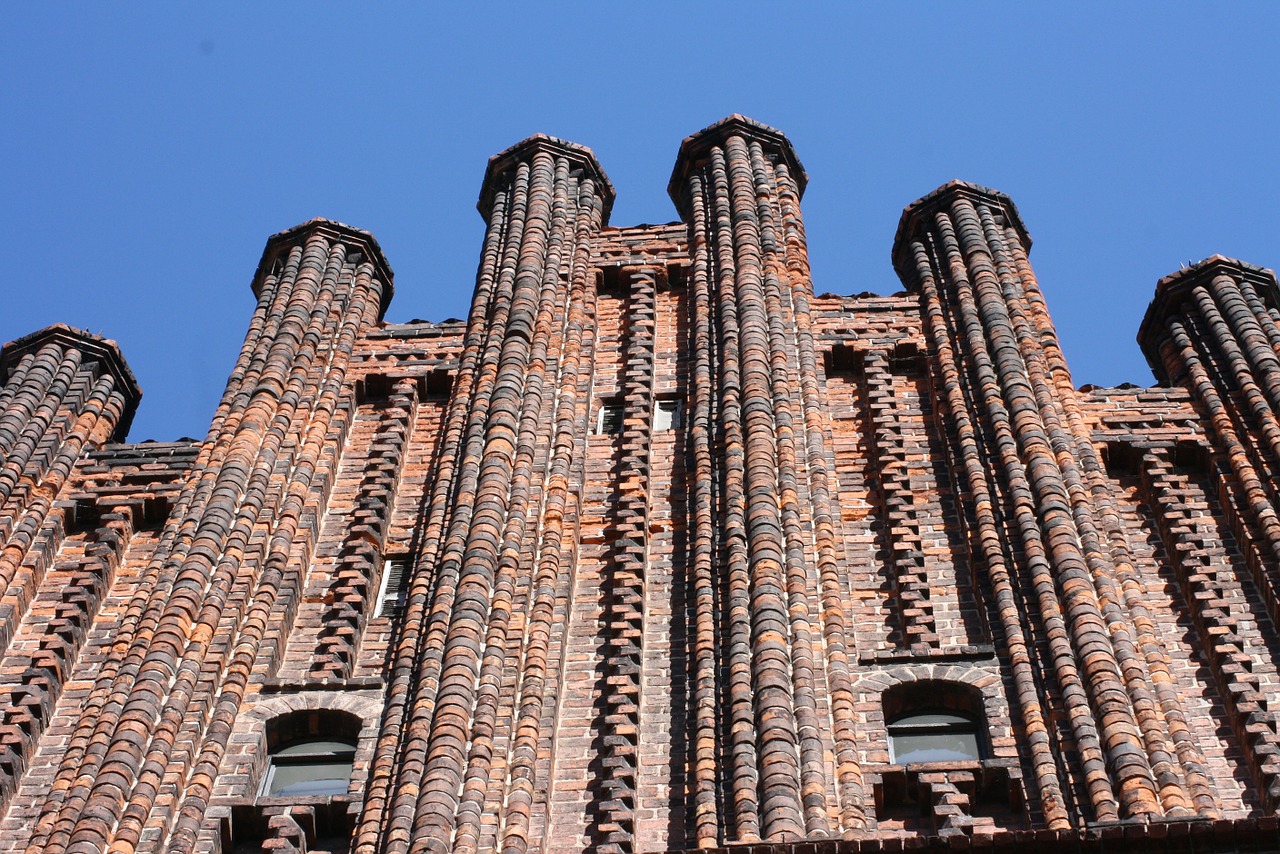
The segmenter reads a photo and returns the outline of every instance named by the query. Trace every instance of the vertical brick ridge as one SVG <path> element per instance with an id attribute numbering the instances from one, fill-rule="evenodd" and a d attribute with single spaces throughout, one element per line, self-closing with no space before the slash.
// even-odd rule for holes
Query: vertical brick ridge
<path id="1" fill-rule="evenodd" d="M 1063 690 L 1096 819 L 1106 821 L 1120 817 L 1108 770 L 1113 758 L 1104 748 L 1118 747 L 1116 759 L 1128 759 L 1127 742 L 1138 730 L 1130 709 L 1115 699 L 1127 696 L 1107 636 L 1082 556 L 1065 535 L 1075 531 L 1066 515 L 1069 502 L 1053 471 L 1055 463 L 1049 452 L 1020 353 L 1014 343 L 1007 309 L 1002 305 L 989 254 L 975 241 L 978 217 L 973 205 L 962 197 L 956 198 L 953 212 L 947 195 L 922 225 L 927 234 L 917 239 L 925 266 L 907 281 L 925 291 L 925 268 L 929 268 L 926 311 L 950 318 L 960 332 L 955 339 L 965 353 L 969 376 L 962 377 L 996 443 L 1001 475 L 1033 588 L 1049 640 L 1055 672 Z M 1100 734 L 1091 706 L 1105 697 L 1121 725 L 1108 742 L 1105 726 Z M 1155 800 L 1149 777 L 1133 806 L 1146 806 Z M 1071 590 L 1074 606 L 1064 610 L 1059 597 Z M 952 219 L 953 214 L 962 222 L 964 246 Z M 1055 535 L 1046 544 L 1044 532 Z M 1039 509 L 1047 504 L 1043 521 Z M 937 279 L 950 287 L 938 288 Z"/>
<path id="2" fill-rule="evenodd" d="M 764 315 L 767 322 L 769 372 L 776 447 L 776 486 L 784 541 L 787 603 L 790 620 L 792 678 L 801 767 L 801 795 L 806 837 L 825 837 L 831 835 L 825 744 L 829 724 L 820 723 L 818 709 L 818 686 L 823 670 L 815 654 L 812 624 L 814 609 L 809 600 L 812 541 L 806 533 L 796 449 L 795 388 L 794 378 L 798 368 L 790 314 L 789 288 L 785 302 L 783 292 L 785 242 L 778 227 L 781 219 L 776 176 L 759 140 L 752 140 L 748 147 L 756 200 L 756 225 L 759 236 Z"/>
<path id="3" fill-rule="evenodd" d="M 223 403 L 249 399 L 234 419 L 230 405 L 215 418 L 215 441 L 227 449 L 217 472 L 187 483 L 181 504 L 194 537 L 156 558 L 155 586 L 139 591 L 143 599 L 131 605 L 126 655 L 103 687 L 114 700 L 100 707 L 96 722 L 83 715 L 78 728 L 92 731 L 79 756 L 69 752 L 58 774 L 62 778 L 94 781 L 65 788 L 65 799 L 47 802 L 31 844 L 38 850 L 100 851 L 110 840 L 134 847 L 173 757 L 174 739 L 189 711 L 211 705 L 201 670 L 220 675 L 221 703 L 237 705 L 249 668 L 239 659 L 252 658 L 284 566 L 329 420 L 343 389 L 346 367 L 356 336 L 373 323 L 382 307 L 387 270 L 366 235 L 336 224 L 317 221 L 268 244 L 268 255 L 290 253 L 292 287 L 277 289 L 273 280 L 254 287 L 271 306 L 254 317 L 281 317 L 275 335 L 265 339 L 253 325 Z M 233 588 L 246 584 L 259 595 L 228 640 L 216 633 Z M 216 716 L 204 749 L 218 755 L 227 732 Z M 196 764 L 206 781 L 192 777 L 197 790 L 212 783 L 206 767 Z M 250 390 L 240 380 L 253 372 L 259 376 Z M 261 537 L 250 532 L 265 521 L 271 526 Z"/>
<path id="4" fill-rule="evenodd" d="M 992 193 L 961 185 L 951 185 L 904 215 L 904 224 L 914 217 L 948 265 L 955 293 L 955 312 L 966 333 L 980 385 L 986 372 L 1001 396 L 988 396 L 987 407 L 997 435 L 1018 449 L 1024 462 L 1005 453 L 1006 467 L 1033 573 L 1045 579 L 1041 607 L 1048 626 L 1058 605 L 1048 598 L 1055 589 L 1065 607 L 1065 625 L 1084 675 L 1083 690 L 1099 721 L 1098 738 L 1105 750 L 1106 771 L 1114 776 L 1123 816 L 1186 812 L 1191 804 L 1179 782 L 1162 709 L 1158 709 L 1145 657 L 1137 653 L 1131 614 L 1124 614 L 1112 549 L 1104 548 L 1094 513 L 1093 498 L 1074 459 L 1080 445 L 1065 430 L 1063 410 L 1039 338 L 1031 326 L 1015 264 L 1003 241 L 1011 207 Z M 1110 814 L 1112 796 L 1105 778 L 1089 773 L 1089 727 L 1076 726 L 1076 739 L 1082 742 L 1095 812 L 1104 821 Z M 1069 684 L 1078 678 L 1060 671 Z"/>
<path id="5" fill-rule="evenodd" d="M 43 542 L 42 533 L 77 460 L 86 452 L 126 431 L 141 393 L 114 342 L 57 323 L 0 347 L 0 376 L 6 377 L 0 391 L 0 591 L 4 617 L 0 618 L 0 651 L 4 650 L 38 587 L 45 563 L 37 562 L 36 572 L 14 584 L 33 547 Z M 43 543 L 42 548 L 56 549 L 57 543 Z"/>
<path id="6" fill-rule="evenodd" d="M 0 687 L 0 813 L 6 807 L 74 667 L 84 640 L 134 531 L 130 512 L 106 507 L 97 516 L 94 529 L 77 536 L 43 578 L 47 580 L 46 589 L 33 604 L 47 619 L 29 624 L 17 637 L 18 645 L 0 660 L 0 672 L 20 675 L 19 684 Z M 61 523 L 58 532 L 41 540 L 62 543 Z"/>
<path id="7" fill-rule="evenodd" d="M 719 356 L 720 431 L 723 443 L 724 532 L 730 639 L 733 655 L 728 700 L 734 710 L 732 783 L 734 787 L 738 840 L 795 838 L 803 835 L 799 795 L 799 762 L 786 641 L 788 636 L 781 563 L 780 518 L 771 490 L 776 482 L 772 426 L 763 422 L 769 415 L 768 387 L 760 389 L 762 363 L 768 365 L 758 339 L 745 343 L 737 294 L 737 271 L 731 205 L 745 190 L 733 193 L 724 149 L 714 148 L 699 186 L 708 209 L 708 233 L 691 238 L 708 241 L 714 261 L 712 288 Z M 743 350 L 751 354 L 753 387 L 747 381 Z M 745 145 L 739 136 L 737 148 L 740 156 Z M 746 414 L 750 408 L 754 423 L 748 426 Z M 752 493 L 759 516 L 752 514 Z"/>
<path id="8" fill-rule="evenodd" d="M 785 275 L 793 320 L 805 439 L 805 454 L 820 591 L 822 630 L 826 673 L 832 721 L 841 821 L 845 836 L 854 836 L 868 824 L 864 809 L 864 784 L 858 760 L 853 688 L 848 659 L 850 644 L 845 608 L 849 597 L 838 547 L 836 502 L 832 498 L 831 450 L 824 397 L 820 389 L 810 303 L 813 293 L 804 227 L 799 205 L 802 188 L 789 161 L 785 157 L 772 166 L 776 181 L 780 220 L 778 239 L 785 254 Z"/>
<path id="9" fill-rule="evenodd" d="M 439 664 L 436 653 L 452 601 L 450 592 L 455 579 L 437 572 L 437 559 L 442 548 L 453 495 L 466 469 L 476 461 L 466 453 L 466 432 L 478 409 L 487 408 L 484 397 L 476 398 L 484 378 L 484 358 L 500 331 L 498 324 L 506 309 L 499 284 L 501 273 L 518 248 L 527 198 L 527 175 L 517 174 L 504 193 L 495 194 L 485 212 L 488 223 L 460 363 L 455 379 L 430 491 L 424 493 L 422 545 L 410 581 L 409 594 L 391 655 L 384 715 L 372 766 L 377 772 L 370 777 L 353 849 L 364 854 L 381 849 L 397 852 L 407 851 L 414 808 L 401 782 L 421 779 L 423 757 L 421 751 L 400 751 L 405 725 L 417 702 L 421 673 Z"/>
<path id="10" fill-rule="evenodd" d="M 316 529 L 303 521 L 309 516 L 322 516 L 332 484 L 331 474 L 342 444 L 332 441 L 335 427 L 344 431 L 352 392 L 345 373 L 357 337 L 371 328 L 389 300 L 389 273 L 370 236 L 349 232 L 329 235 L 331 253 L 343 255 L 344 264 L 334 284 L 345 296 L 334 299 L 344 306 L 328 339 L 322 339 L 316 361 L 323 373 L 310 379 L 313 396 L 310 408 L 300 406 L 288 434 L 295 440 L 283 446 L 291 452 L 272 467 L 284 480 L 276 507 L 265 506 L 259 511 L 257 529 L 263 533 L 248 540 L 252 551 L 219 621 L 219 634 L 233 639 L 230 659 L 215 658 L 222 670 L 204 678 L 204 691 L 196 691 L 198 707 L 210 717 L 204 733 L 189 720 L 179 739 L 179 752 L 169 759 L 165 780 L 183 793 L 180 810 L 172 829 L 171 844 L 180 848 L 194 844 L 228 738 L 264 637 L 270 629 L 270 616 L 286 582 L 291 561 L 300 555 L 302 564 L 310 564 Z M 132 805 L 120 827 L 139 834 L 144 822 L 163 839 L 165 816 L 149 816 L 144 806 Z M 293 374 L 303 376 L 297 365 Z"/>
<path id="11" fill-rule="evenodd" d="M 1106 624 L 1155 785 L 1161 811 L 1172 817 L 1191 813 L 1191 801 L 1182 783 L 1162 707 L 1158 705 L 1148 663 L 1163 665 L 1149 620 L 1141 620 L 1141 593 L 1131 588 L 1127 599 L 1118 587 L 1128 549 L 1119 520 L 1115 518 L 1106 548 L 1094 508 L 1102 510 L 1111 504 L 1109 486 L 1103 481 L 1089 435 L 1082 426 L 1078 438 L 1068 433 L 1066 411 L 1075 398 L 1074 390 L 1063 391 L 1052 378 L 1050 365 L 1044 349 L 1045 338 L 1057 339 L 1051 325 L 1033 330 L 1030 308 L 1022 288 L 1023 281 L 1005 238 L 1005 230 L 997 224 L 990 208 L 983 206 L 978 211 L 983 233 L 991 255 L 1041 417 L 1041 421 L 1061 475 L 1061 483 L 1071 502 L 1071 513 L 1083 555 L 1096 589 L 1100 611 Z M 1094 489 L 1086 488 L 1081 458 L 1094 458 Z M 1166 692 L 1165 699 L 1175 710 L 1179 707 L 1174 692 Z M 1137 605 L 1140 615 L 1124 608 L 1125 604 Z M 1056 367 L 1065 373 L 1065 363 Z M 1024 253 L 1023 267 L 1029 272 Z"/>
<path id="12" fill-rule="evenodd" d="M 250 321 L 245 340 L 188 479 L 161 534 L 155 555 L 176 554 L 176 550 L 192 538 L 200 515 L 189 512 L 208 501 L 230 446 L 222 437 L 233 434 L 249 403 L 253 388 L 265 365 L 265 344 L 275 336 L 284 317 L 279 307 L 285 305 L 297 276 L 303 247 L 294 245 L 287 254 L 273 252 L 270 240 L 254 287 L 259 299 Z M 122 699 L 111 691 L 114 681 L 124 664 L 123 656 L 112 655 L 103 662 L 60 763 L 56 777 L 65 781 L 73 779 L 90 751 L 98 749 L 93 741 L 100 715 L 117 713 Z M 126 649 L 145 627 L 142 622 L 157 584 L 172 584 L 175 570 L 160 559 L 152 559 L 142 573 L 135 591 L 125 608 L 116 633 L 116 648 Z M 67 785 L 53 788 L 43 803 L 41 820 L 32 831 L 30 850 L 41 850 L 47 843 L 61 809 L 70 797 L 83 797 L 83 790 Z M 266 269 L 266 257 L 273 257 L 272 266 Z"/>
<path id="13" fill-rule="evenodd" d="M 1242 616 L 1223 594 L 1225 589 L 1238 585 L 1232 568 L 1222 560 L 1223 546 L 1208 522 L 1216 515 L 1207 503 L 1208 494 L 1185 472 L 1178 472 L 1168 449 L 1152 449 L 1143 455 L 1140 469 L 1142 497 L 1148 503 L 1168 561 L 1190 607 L 1190 617 L 1202 642 L 1201 648 L 1210 665 L 1232 725 L 1242 742 L 1246 759 L 1269 813 L 1280 807 L 1280 751 L 1275 714 L 1268 703 L 1241 634 Z"/>
<path id="14" fill-rule="evenodd" d="M 656 312 L 655 301 L 655 270 L 644 269 L 630 272 L 628 302 L 623 333 L 623 428 L 617 439 L 615 468 L 618 486 L 605 535 L 610 544 L 606 576 L 605 636 L 603 658 L 605 690 L 597 703 L 601 768 L 588 831 L 592 836 L 594 849 L 604 854 L 629 854 L 635 850 L 641 702 L 650 490 L 650 451 L 652 424 Z"/>
<path id="15" fill-rule="evenodd" d="M 379 413 L 379 426 L 370 446 L 365 473 L 360 483 L 348 532 L 341 549 L 327 597 L 331 604 L 322 617 L 321 634 L 309 671 L 312 676 L 324 679 L 342 679 L 350 676 L 357 657 L 364 626 L 371 617 L 384 565 L 382 557 L 395 500 L 396 491 L 417 403 L 417 382 L 411 378 L 397 380 L 384 408 Z"/>
<path id="16" fill-rule="evenodd" d="M 580 390 L 591 381 L 594 359 L 591 337 L 595 315 L 595 291 L 588 281 L 589 271 L 586 259 L 592 237 L 599 228 L 601 210 L 599 202 L 588 197 L 580 208 L 574 225 L 579 256 L 573 261 L 565 324 L 560 336 L 563 341 L 546 483 L 543 491 L 537 557 L 522 655 L 509 762 L 499 838 L 502 851 L 522 854 L 529 849 L 529 827 L 536 791 L 536 769 L 549 671 L 553 666 L 548 657 L 555 617 L 556 591 L 563 578 L 571 574 L 574 557 L 574 522 L 583 487 L 584 455 L 578 451 L 585 443 L 590 400 Z"/>
<path id="17" fill-rule="evenodd" d="M 6 648 L 15 628 L 25 613 L 32 594 L 40 582 L 39 572 L 26 583 L 15 586 L 15 579 L 33 547 L 43 539 L 40 534 L 54 509 L 58 498 L 71 475 L 76 461 L 85 452 L 105 442 L 113 432 L 125 405 L 125 400 L 115 387 L 116 379 L 106 374 L 94 380 L 89 376 L 81 376 L 85 385 L 93 384 L 85 398 L 77 403 L 75 411 L 63 411 L 62 435 L 55 440 L 55 452 L 38 465 L 14 463 L 14 470 L 19 472 L 27 487 L 0 506 L 0 513 L 11 526 L 0 550 L 0 601 L 7 607 L 0 621 L 0 649 Z M 56 543 L 48 543 L 49 547 L 56 548 Z"/>
<path id="18" fill-rule="evenodd" d="M 739 624 L 728 620 L 727 685 L 731 693 L 727 716 L 732 723 L 723 727 L 720 647 L 721 615 L 729 609 L 721 608 L 718 578 L 722 564 L 718 551 L 724 539 L 718 527 L 722 483 L 716 464 L 719 438 L 715 428 L 718 398 L 715 393 L 717 344 L 711 288 L 712 264 L 708 242 L 708 214 L 699 176 L 691 177 L 689 222 L 692 248 L 691 291 L 689 302 L 692 369 L 688 426 L 690 463 L 688 469 L 691 586 L 693 591 L 692 701 L 694 722 L 693 776 L 694 834 L 698 848 L 712 848 L 730 838 L 759 838 L 754 779 L 755 762 L 745 763 L 727 742 L 747 741 L 738 725 L 750 726 L 747 687 L 734 692 L 733 687 L 745 684 L 749 671 L 732 643 L 743 634 Z M 727 758 L 732 796 L 721 799 L 722 758 Z M 739 769 L 752 778 L 748 781 L 738 774 Z"/>
<path id="19" fill-rule="evenodd" d="M 550 437 L 547 426 L 557 389 L 556 370 L 568 307 L 565 285 L 573 276 L 573 264 L 582 261 L 576 226 L 578 208 L 593 198 L 572 173 L 577 167 L 566 158 L 556 160 L 550 225 L 540 277 L 537 307 L 532 324 L 532 338 L 520 393 L 514 463 L 507 489 L 506 516 L 499 547 L 472 716 L 470 744 L 454 834 L 454 850 L 460 854 L 471 854 L 478 849 L 483 814 L 496 812 L 499 804 L 486 802 L 495 769 L 499 775 L 505 774 L 506 756 L 496 756 L 498 745 L 508 739 L 515 708 L 502 693 L 505 667 L 519 658 L 519 650 L 510 648 L 512 613 L 521 608 L 516 591 L 527 588 L 536 567 L 527 550 L 531 535 L 536 537 L 539 493 L 546 476 L 545 446 Z"/>
<path id="20" fill-rule="evenodd" d="M 1207 431 L 1230 471 L 1242 513 L 1241 544 L 1252 541 L 1259 544 L 1258 587 L 1274 619 L 1280 616 L 1280 516 L 1276 509 L 1280 497 L 1280 362 L 1275 349 L 1280 342 L 1280 330 L 1272 313 L 1278 300 L 1276 279 L 1272 272 L 1216 255 L 1192 267 L 1162 279 L 1139 332 L 1139 341 L 1159 379 L 1187 387 L 1204 413 Z"/>
<path id="21" fill-rule="evenodd" d="M 551 438 L 544 411 L 545 389 L 560 390 L 557 372 L 567 314 L 566 291 L 582 295 L 571 283 L 583 274 L 588 240 L 599 228 L 612 193 L 588 149 L 545 138 L 532 138 L 491 161 L 480 206 L 489 223 L 463 361 L 450 412 L 444 448 L 428 515 L 428 528 L 403 624 L 412 629 L 398 642 L 389 709 L 378 754 L 399 756 L 389 780 L 374 781 L 361 823 L 358 851 L 382 843 L 390 851 L 426 850 L 451 845 L 462 851 L 475 849 L 494 763 L 494 747 L 511 710 L 502 711 L 501 672 L 507 662 L 513 590 L 535 572 L 521 550 L 536 514 L 534 484 L 541 488 L 547 471 L 534 469 L 538 449 Z M 418 582 L 428 572 L 430 586 Z"/>
<path id="22" fill-rule="evenodd" d="M 940 646 L 934 619 L 920 528 L 921 521 L 914 507 L 907 453 L 895 406 L 896 395 L 889 367 L 888 353 L 873 350 L 863 358 L 871 433 L 870 442 L 878 472 L 886 535 L 885 545 L 898 621 L 898 646 L 922 654 Z"/>

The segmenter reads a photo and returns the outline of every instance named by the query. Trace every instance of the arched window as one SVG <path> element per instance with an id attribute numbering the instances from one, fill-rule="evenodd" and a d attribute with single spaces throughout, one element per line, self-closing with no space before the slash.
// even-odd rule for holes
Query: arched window
<path id="1" fill-rule="evenodd" d="M 891 765 L 923 763 L 976 761 L 986 757 L 986 726 L 980 692 L 965 684 L 932 681 L 901 684 L 884 695 L 884 706 Z"/>
<path id="2" fill-rule="evenodd" d="M 275 798 L 319 797 L 346 794 L 350 784 L 361 721 L 353 715 L 333 710 L 299 711 L 270 721 L 267 726 L 267 742 L 270 764 L 261 790 L 264 797 Z"/>

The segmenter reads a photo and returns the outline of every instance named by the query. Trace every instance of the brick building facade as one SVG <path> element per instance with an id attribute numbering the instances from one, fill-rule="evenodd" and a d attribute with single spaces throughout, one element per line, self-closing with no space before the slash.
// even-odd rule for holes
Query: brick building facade
<path id="1" fill-rule="evenodd" d="M 468 320 L 386 324 L 393 274 L 371 234 L 318 219 L 271 237 L 252 283 L 258 306 L 204 441 L 122 443 L 140 392 L 114 342 L 58 325 L 6 344 L 0 354 L 0 851 L 78 854 L 106 851 L 657 852 L 751 845 L 750 852 L 865 852 L 927 847 L 1238 851 L 1278 849 L 1280 581 L 1280 290 L 1271 271 L 1217 256 L 1161 280 L 1139 332 L 1157 387 L 1075 388 L 1028 258 L 1030 238 L 1010 199 L 984 187 L 952 182 L 905 208 L 892 252 L 905 292 L 890 296 L 814 295 L 799 204 L 807 177 L 782 133 L 736 115 L 683 140 L 669 189 L 682 221 L 662 226 L 608 226 L 613 188 L 589 149 L 547 137 L 533 137 L 490 159 L 478 206 L 488 225 Z"/>

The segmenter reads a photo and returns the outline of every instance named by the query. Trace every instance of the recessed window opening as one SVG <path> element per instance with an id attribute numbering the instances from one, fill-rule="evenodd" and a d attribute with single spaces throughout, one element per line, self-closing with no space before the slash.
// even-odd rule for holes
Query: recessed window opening
<path id="1" fill-rule="evenodd" d="M 347 794 L 351 780 L 360 725 L 359 719 L 347 713 L 329 710 L 290 713 L 267 724 L 267 738 L 270 762 L 262 789 L 262 796 L 273 798 L 319 797 Z"/>
<path id="2" fill-rule="evenodd" d="M 378 597 L 377 617 L 394 616 L 402 611 L 407 599 L 407 582 L 409 574 L 409 560 L 405 557 L 387 557 L 384 562 Z"/>
<path id="3" fill-rule="evenodd" d="M 451 392 L 452 382 L 452 375 L 448 370 L 438 369 L 427 373 L 425 380 L 425 399 L 433 401 L 447 401 Z"/>
<path id="4" fill-rule="evenodd" d="M 620 397 L 603 400 L 599 409 L 596 433 L 603 435 L 609 435 L 621 433 L 623 429 L 624 416 L 625 410 L 624 403 Z"/>
<path id="5" fill-rule="evenodd" d="M 657 398 L 655 402 L 653 421 L 653 431 L 677 430 L 681 428 L 681 416 L 682 412 L 681 401 L 677 398 Z"/>
<path id="6" fill-rule="evenodd" d="M 986 724 L 980 692 L 970 686 L 958 683 L 925 681 L 900 685 L 885 694 L 884 705 L 890 760 L 893 765 L 978 761 L 986 756 Z"/>

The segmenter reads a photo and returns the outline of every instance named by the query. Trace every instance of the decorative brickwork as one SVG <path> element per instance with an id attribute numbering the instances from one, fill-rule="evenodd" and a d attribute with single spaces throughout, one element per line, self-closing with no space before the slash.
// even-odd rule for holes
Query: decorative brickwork
<path id="1" fill-rule="evenodd" d="M 252 284 L 258 308 L 205 440 L 124 444 L 140 392 L 114 342 L 58 325 L 3 346 L 0 362 L 0 852 L 360 852 L 860 852 L 967 849 L 1280 851 L 1280 289 L 1272 272 L 1217 256 L 1161 280 L 1138 337 L 1160 385 L 1075 388 L 1029 258 L 1030 238 L 1011 200 L 996 191 L 954 181 L 906 207 L 892 252 L 905 293 L 815 296 L 800 205 L 807 177 L 783 133 L 734 115 L 682 141 L 669 189 L 681 223 L 609 227 L 613 189 L 589 148 L 537 135 L 490 159 L 478 204 L 487 226 L 469 319 L 386 324 L 392 273 L 370 234 L 318 219 L 270 238 Z M 379 597 L 392 566 L 404 589 Z"/>

